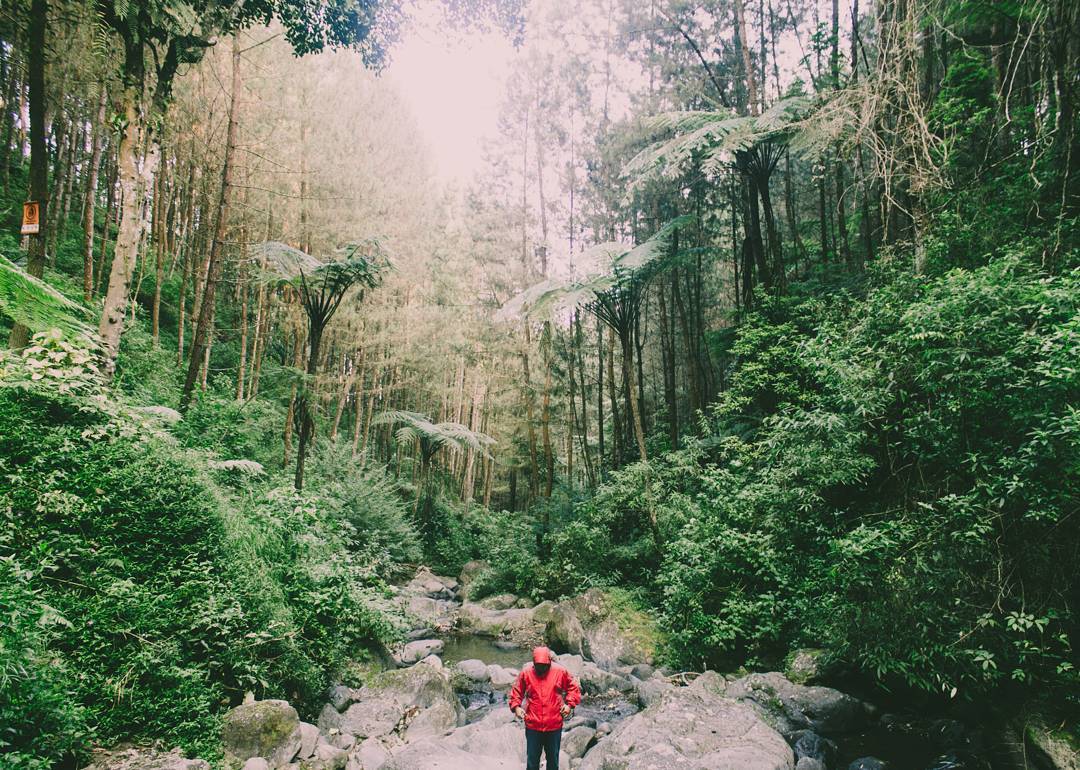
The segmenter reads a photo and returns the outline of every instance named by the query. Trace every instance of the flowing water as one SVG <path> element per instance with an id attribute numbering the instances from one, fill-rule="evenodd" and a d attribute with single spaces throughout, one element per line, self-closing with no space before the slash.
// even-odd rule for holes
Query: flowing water
<path id="1" fill-rule="evenodd" d="M 464 660 L 476 659 L 488 664 L 496 664 L 507 668 L 520 669 L 521 665 L 529 660 L 530 651 L 519 648 L 508 648 L 489 638 L 461 633 L 444 639 L 445 646 L 440 656 L 448 666 Z M 605 722 L 614 724 L 639 711 L 638 706 L 622 695 L 587 695 L 575 712 L 575 717 L 592 721 L 598 724 Z M 494 692 L 489 685 L 478 685 L 470 692 L 458 694 L 462 704 L 466 711 L 467 721 L 471 723 L 478 720 L 495 708 L 507 708 L 507 692 Z"/>

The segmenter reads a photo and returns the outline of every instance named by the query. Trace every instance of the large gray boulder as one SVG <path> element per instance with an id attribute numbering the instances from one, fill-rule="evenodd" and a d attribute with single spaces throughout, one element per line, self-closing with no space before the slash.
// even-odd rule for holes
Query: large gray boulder
<path id="1" fill-rule="evenodd" d="M 579 679 L 579 684 L 584 692 L 593 695 L 602 694 L 612 690 L 619 692 L 629 692 L 634 690 L 634 684 L 629 678 L 601 668 L 594 663 L 586 661 L 583 665 Z"/>
<path id="2" fill-rule="evenodd" d="M 409 614 L 413 616 L 427 627 L 440 624 L 452 615 L 456 604 L 452 601 L 445 599 L 436 599 L 426 596 L 409 596 L 405 607 Z"/>
<path id="3" fill-rule="evenodd" d="M 518 605 L 519 599 L 515 594 L 505 593 L 486 597 L 478 602 L 484 609 L 499 610 L 505 610 L 514 608 Z"/>
<path id="4" fill-rule="evenodd" d="M 384 766 L 389 760 L 391 755 L 389 751 L 380 739 L 370 738 L 361 742 L 359 747 L 354 756 L 358 757 L 363 770 L 378 770 Z"/>
<path id="5" fill-rule="evenodd" d="M 410 665 L 420 661 L 430 655 L 439 654 L 443 651 L 445 644 L 442 640 L 436 639 L 425 639 L 410 642 L 405 645 L 399 657 L 400 662 L 404 665 Z"/>
<path id="6" fill-rule="evenodd" d="M 460 705 L 454 694 L 447 673 L 427 665 L 417 665 L 410 668 L 385 672 L 372 676 L 361 689 L 359 700 L 340 713 L 328 703 L 321 713 L 317 722 L 321 731 L 328 734 L 333 730 L 353 735 L 359 740 L 388 735 L 397 728 L 410 726 L 418 720 L 425 731 L 440 732 L 453 728 L 463 717 Z M 434 714 L 424 714 L 428 709 L 435 709 Z"/>
<path id="7" fill-rule="evenodd" d="M 582 725 L 566 731 L 562 737 L 561 749 L 572 759 L 583 757 L 596 736 L 596 730 L 586 725 Z"/>
<path id="8" fill-rule="evenodd" d="M 398 752 L 383 766 L 383 770 L 520 770 L 525 761 L 525 740 L 523 727 L 505 707 L 493 711 L 480 721 L 455 730 L 446 736 L 408 744 L 402 751 Z M 569 758 L 564 752 L 560 757 L 560 770 L 569 770 Z"/>
<path id="9" fill-rule="evenodd" d="M 240 768 L 249 758 L 260 757 L 266 760 L 271 770 L 276 770 L 289 764 L 301 749 L 302 735 L 298 714 L 288 702 L 281 700 L 263 700 L 243 704 L 228 712 L 224 717 L 222 729 L 222 740 L 226 766 Z"/>
<path id="10" fill-rule="evenodd" d="M 312 756 L 319 741 L 320 733 L 316 726 L 302 721 L 299 725 L 301 736 L 301 745 L 296 758 L 305 759 Z"/>
<path id="11" fill-rule="evenodd" d="M 319 741 L 312 756 L 304 759 L 300 759 L 298 763 L 298 770 L 344 770 L 348 759 L 347 752 L 327 742 Z"/>
<path id="12" fill-rule="evenodd" d="M 751 705 L 776 729 L 787 737 L 800 730 L 809 729 L 825 735 L 835 735 L 858 730 L 866 724 L 871 713 L 870 707 L 856 698 L 828 687 L 796 685 L 777 672 L 751 674 L 729 683 L 726 690 L 727 696 Z"/>
<path id="13" fill-rule="evenodd" d="M 517 642 L 523 647 L 527 647 L 541 640 L 543 636 L 543 626 L 534 620 L 534 609 L 522 608 L 515 608 L 499 610 L 487 608 L 477 603 L 465 602 L 458 609 L 456 615 L 456 626 L 463 632 L 492 637 L 507 637 Z"/>
<path id="14" fill-rule="evenodd" d="M 577 597 L 561 603 L 550 613 L 545 628 L 546 641 L 556 650 L 580 654 L 605 668 L 613 668 L 621 664 L 632 665 L 653 662 L 659 633 L 652 618 L 595 587 Z"/>
<path id="15" fill-rule="evenodd" d="M 554 656 L 554 661 L 564 668 L 576 679 L 580 682 L 584 671 L 585 661 L 581 655 L 575 654 L 559 654 Z"/>
<path id="16" fill-rule="evenodd" d="M 483 683 L 490 680 L 490 675 L 488 671 L 488 665 L 478 659 L 469 659 L 460 661 L 456 664 L 457 668 L 467 677 L 472 681 L 478 683 Z"/>
<path id="17" fill-rule="evenodd" d="M 448 600 L 453 599 L 459 585 L 458 581 L 453 578 L 435 575 L 426 567 L 420 567 L 414 577 L 404 588 L 404 593 L 416 596 L 425 596 L 435 599 L 443 599 Z"/>
<path id="18" fill-rule="evenodd" d="M 585 632 L 580 620 L 572 607 L 565 603 L 561 603 L 552 607 L 545 625 L 545 640 L 552 650 L 559 653 L 574 654 L 587 657 L 589 652 L 586 645 Z"/>
<path id="19" fill-rule="evenodd" d="M 636 682 L 635 685 L 638 701 L 643 708 L 647 708 L 660 700 L 664 693 L 675 689 L 674 685 L 661 678 L 651 678 L 646 680 Z"/>
<path id="20" fill-rule="evenodd" d="M 489 680 L 493 689 L 497 691 L 502 691 L 509 690 L 513 685 L 519 672 L 494 664 L 487 666 L 487 672 Z"/>
<path id="21" fill-rule="evenodd" d="M 782 736 L 773 729 L 750 707 L 723 697 L 723 679 L 713 672 L 706 672 L 689 687 L 677 688 L 663 694 L 657 703 L 625 720 L 585 755 L 580 770 L 752 770 L 794 770 L 794 759 L 792 751 Z"/>
<path id="22" fill-rule="evenodd" d="M 462 568 L 458 578 L 459 583 L 458 596 L 463 600 L 468 599 L 473 585 L 479 574 L 491 568 L 487 561 L 480 560 L 473 560 L 466 563 Z"/>

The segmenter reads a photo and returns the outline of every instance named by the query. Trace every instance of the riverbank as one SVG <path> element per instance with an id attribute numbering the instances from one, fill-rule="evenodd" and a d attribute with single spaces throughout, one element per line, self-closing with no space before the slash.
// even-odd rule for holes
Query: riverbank
<path id="1" fill-rule="evenodd" d="M 507 708 L 507 693 L 533 642 L 546 642 L 558 652 L 556 660 L 580 680 L 586 699 L 565 726 L 560 770 L 667 770 L 674 765 L 699 770 L 978 770 L 1009 766 L 981 732 L 959 722 L 888 711 L 880 705 L 819 684 L 813 654 L 794 655 L 789 671 L 726 675 L 715 672 L 674 672 L 656 664 L 655 651 L 641 640 L 655 638 L 654 629 L 633 628 L 611 615 L 602 592 L 593 591 L 565 602 L 535 605 L 508 595 L 470 601 L 468 570 L 456 579 L 421 570 L 396 592 L 415 620 L 407 641 L 387 653 L 387 668 L 367 673 L 362 682 L 332 687 L 320 711 L 307 723 L 284 701 L 250 701 L 225 716 L 222 738 L 226 767 L 236 770 L 519 770 L 523 763 L 523 730 Z M 209 765 L 171 755 L 146 755 L 146 764 L 137 764 L 130 753 L 117 757 L 99 757 L 93 770 L 202 770 Z M 1047 768 L 1075 768 L 1064 755 Z"/>

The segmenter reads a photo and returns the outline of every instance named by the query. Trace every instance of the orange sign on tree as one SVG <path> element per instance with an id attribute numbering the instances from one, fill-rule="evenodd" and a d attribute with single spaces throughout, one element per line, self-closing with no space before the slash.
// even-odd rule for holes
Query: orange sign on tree
<path id="1" fill-rule="evenodd" d="M 40 232 L 40 204 L 36 201 L 29 201 L 24 203 L 21 232 L 22 235 L 37 234 Z"/>

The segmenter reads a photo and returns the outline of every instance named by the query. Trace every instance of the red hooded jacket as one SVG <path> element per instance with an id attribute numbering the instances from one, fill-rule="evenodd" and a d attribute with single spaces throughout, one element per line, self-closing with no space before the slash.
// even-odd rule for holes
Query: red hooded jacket
<path id="1" fill-rule="evenodd" d="M 514 684 L 510 694 L 509 707 L 513 711 L 525 701 L 525 726 L 530 729 L 541 731 L 549 731 L 560 730 L 564 724 L 560 709 L 563 703 L 574 709 L 581 701 L 581 691 L 577 682 L 567 670 L 556 663 L 552 663 L 546 676 L 538 677 L 531 663 L 523 667 Z"/>

